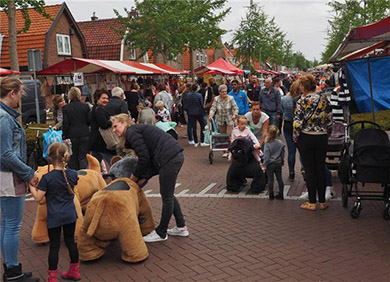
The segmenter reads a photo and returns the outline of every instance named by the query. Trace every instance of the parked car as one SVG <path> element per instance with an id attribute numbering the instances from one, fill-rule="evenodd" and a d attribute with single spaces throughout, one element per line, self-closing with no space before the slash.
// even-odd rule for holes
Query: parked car
<path id="1" fill-rule="evenodd" d="M 35 101 L 35 85 L 34 80 L 24 80 L 24 92 L 22 98 L 22 106 L 21 110 L 22 114 L 22 124 L 31 123 L 37 123 L 37 117 Z M 41 82 L 38 80 L 36 80 L 36 85 L 39 104 L 39 108 L 40 120 L 41 123 L 46 123 L 46 112 L 42 97 L 41 96 Z"/>

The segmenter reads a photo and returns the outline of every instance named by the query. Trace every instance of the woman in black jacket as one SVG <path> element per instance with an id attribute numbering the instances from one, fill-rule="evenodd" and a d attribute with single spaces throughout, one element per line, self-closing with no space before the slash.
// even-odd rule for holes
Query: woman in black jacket
<path id="1" fill-rule="evenodd" d="M 125 91 L 126 102 L 127 102 L 129 112 L 130 112 L 132 119 L 133 117 L 136 123 L 138 119 L 138 110 L 137 108 L 139 104 L 139 86 L 134 80 L 131 84 L 130 89 L 130 91 Z"/>
<path id="2" fill-rule="evenodd" d="M 94 105 L 91 112 L 91 131 L 89 137 L 89 149 L 94 157 L 98 159 L 99 163 L 104 159 L 109 165 L 111 158 L 117 153 L 114 151 L 106 149 L 106 144 L 101 135 L 98 128 L 106 129 L 110 128 L 112 124 L 110 120 L 110 116 L 108 112 L 104 108 L 107 104 L 109 100 L 109 94 L 104 90 L 96 90 L 94 94 Z"/>
<path id="3" fill-rule="evenodd" d="M 81 93 L 80 89 L 76 87 L 72 87 L 69 91 L 68 96 L 70 103 L 63 107 L 63 139 L 70 139 L 72 144 L 72 150 L 73 154 L 70 158 L 69 164 L 69 168 L 76 170 L 83 169 L 87 168 L 88 164 L 86 156 L 88 152 L 89 130 L 89 117 L 90 109 L 88 105 L 80 101 L 81 97 Z"/>
<path id="4" fill-rule="evenodd" d="M 168 234 L 174 236 L 188 236 L 189 232 L 185 224 L 184 218 L 179 203 L 174 195 L 175 186 L 177 177 L 184 161 L 183 150 L 182 146 L 170 135 L 155 126 L 143 124 L 132 125 L 129 116 L 125 114 L 122 114 L 111 117 L 113 132 L 123 139 L 125 148 L 134 150 L 138 158 L 137 165 L 131 179 L 137 183 L 141 188 L 146 184 L 149 179 L 155 175 L 159 174 L 160 191 L 162 202 L 161 220 L 159 226 L 149 234 L 143 237 L 145 242 L 151 242 L 164 241 L 168 239 Z M 173 213 L 177 226 L 168 230 L 168 224 Z"/>

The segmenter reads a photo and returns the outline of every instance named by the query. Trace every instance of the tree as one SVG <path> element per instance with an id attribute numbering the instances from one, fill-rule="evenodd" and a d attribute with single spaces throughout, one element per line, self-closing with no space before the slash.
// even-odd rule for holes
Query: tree
<path id="1" fill-rule="evenodd" d="M 237 52 L 236 55 L 239 60 L 243 68 L 254 71 L 254 65 L 255 61 L 263 62 L 264 61 L 268 61 L 280 65 L 284 65 L 293 68 L 295 61 L 292 48 L 294 43 L 286 39 L 286 35 L 276 23 L 274 17 L 270 18 L 263 10 L 261 6 L 250 1 L 245 18 L 242 17 L 239 28 L 235 31 L 232 42 L 236 47 Z"/>
<path id="2" fill-rule="evenodd" d="M 254 64 L 255 60 L 262 62 L 271 57 L 272 57 L 273 51 L 271 45 L 272 38 L 271 35 L 275 26 L 273 18 L 270 20 L 263 10 L 262 7 L 250 0 L 250 4 L 247 8 L 247 12 L 245 18 L 242 18 L 238 29 L 234 33 L 232 42 L 237 51 L 236 56 L 241 62 L 241 66 L 252 71 L 254 70 Z"/>
<path id="3" fill-rule="evenodd" d="M 41 0 L 0 0 L 0 8 L 6 12 L 8 16 L 8 26 L 9 46 L 10 66 L 12 70 L 19 71 L 19 65 L 17 51 L 17 34 L 19 34 L 28 31 L 31 24 L 31 21 L 28 12 L 28 8 L 32 7 L 46 18 L 51 18 L 45 11 L 45 1 Z M 25 24 L 22 30 L 17 31 L 16 28 L 16 18 L 15 20 L 16 9 L 20 9 L 22 14 L 25 21 Z"/>
<path id="4" fill-rule="evenodd" d="M 331 6 L 333 15 L 329 21 L 328 19 L 329 26 L 327 32 L 327 42 L 325 50 L 322 54 L 322 62 L 326 63 L 340 44 L 351 28 L 368 24 L 382 19 L 390 15 L 390 0 L 345 0 L 345 2 L 341 2 L 333 0 L 326 5 Z"/>
<path id="5" fill-rule="evenodd" d="M 129 10 L 125 9 L 127 16 L 123 17 L 115 10 L 118 20 L 125 26 L 125 30 L 116 30 L 123 35 L 127 45 L 141 50 L 141 54 L 145 54 L 148 50 L 152 50 L 154 56 L 160 53 L 163 57 L 164 61 L 171 59 L 184 52 L 187 47 L 191 50 L 199 49 L 199 50 L 218 45 L 220 38 L 226 31 L 217 26 L 229 12 L 231 8 L 223 10 L 226 0 L 150 0 L 139 1 L 135 0 L 138 16 L 134 16 Z M 193 73 L 193 63 L 190 71 Z M 191 63 L 193 59 L 191 55 Z"/>

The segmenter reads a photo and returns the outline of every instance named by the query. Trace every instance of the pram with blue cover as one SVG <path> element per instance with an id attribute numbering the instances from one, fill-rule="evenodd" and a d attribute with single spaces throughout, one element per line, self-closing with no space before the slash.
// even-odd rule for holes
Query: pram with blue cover
<path id="1" fill-rule="evenodd" d="M 339 177 L 342 183 L 342 202 L 344 207 L 347 207 L 349 197 L 357 197 L 351 210 L 351 216 L 355 218 L 359 217 L 362 207 L 361 200 L 377 200 L 384 201 L 385 207 L 383 216 L 386 220 L 390 220 L 390 143 L 389 136 L 381 128 L 378 124 L 368 121 L 360 121 L 349 124 L 347 132 L 345 146 L 339 164 Z M 360 182 L 364 188 L 366 183 L 375 183 L 380 184 L 383 190 L 359 191 L 358 183 Z M 355 133 L 354 140 L 350 140 L 350 135 L 354 125 L 360 125 L 360 130 Z M 370 127 L 364 127 L 367 123 Z"/>
<path id="2" fill-rule="evenodd" d="M 218 126 L 214 119 L 211 119 L 211 122 L 208 122 L 208 127 L 210 140 L 209 141 L 210 146 L 209 155 L 209 163 L 212 164 L 213 160 L 214 152 L 226 152 L 230 144 L 230 134 L 223 134 L 219 133 Z"/>

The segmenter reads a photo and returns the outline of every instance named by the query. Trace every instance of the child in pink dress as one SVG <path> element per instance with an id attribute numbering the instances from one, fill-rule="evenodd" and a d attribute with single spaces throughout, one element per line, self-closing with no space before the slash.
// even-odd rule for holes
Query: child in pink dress
<path id="1" fill-rule="evenodd" d="M 260 149 L 260 144 L 257 138 L 256 137 L 247 126 L 248 122 L 247 118 L 243 115 L 242 115 L 238 117 L 237 122 L 237 126 L 234 127 L 231 134 L 231 142 L 232 142 L 236 139 L 240 138 L 244 138 L 249 140 L 253 143 L 254 149 L 253 154 L 256 160 L 260 163 L 261 163 L 261 161 L 260 156 L 263 154 Z M 229 160 L 231 160 L 231 153 L 229 153 L 228 161 Z"/>

